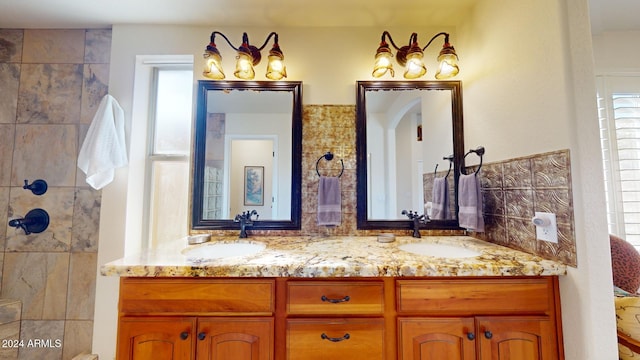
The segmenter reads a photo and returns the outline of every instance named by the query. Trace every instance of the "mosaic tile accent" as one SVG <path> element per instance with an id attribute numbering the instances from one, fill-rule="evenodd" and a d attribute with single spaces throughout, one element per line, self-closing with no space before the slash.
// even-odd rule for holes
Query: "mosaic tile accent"
<path id="1" fill-rule="evenodd" d="M 571 266 L 577 266 L 570 169 L 570 155 L 568 150 L 557 151 L 503 161 L 484 165 L 479 174 L 483 193 L 484 213 L 486 226 L 485 233 L 478 233 L 473 236 L 492 242 L 528 252 L 549 259 L 559 261 Z M 559 232 L 559 244 L 536 240 L 536 231 L 531 219 L 536 211 L 556 213 Z"/>

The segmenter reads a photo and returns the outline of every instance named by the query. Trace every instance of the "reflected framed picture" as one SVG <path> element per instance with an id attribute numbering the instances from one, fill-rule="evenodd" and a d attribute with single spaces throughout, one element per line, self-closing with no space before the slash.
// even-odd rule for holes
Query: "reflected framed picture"
<path id="1" fill-rule="evenodd" d="M 244 206 L 264 206 L 264 166 L 244 166 Z"/>

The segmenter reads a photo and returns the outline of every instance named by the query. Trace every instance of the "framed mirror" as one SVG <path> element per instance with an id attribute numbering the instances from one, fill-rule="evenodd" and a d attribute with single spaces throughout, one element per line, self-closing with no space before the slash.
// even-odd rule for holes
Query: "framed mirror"
<path id="1" fill-rule="evenodd" d="M 233 220 L 238 213 L 256 210 L 259 216 L 250 229 L 300 229 L 301 223 L 302 104 L 302 83 L 298 81 L 216 81 L 200 80 L 198 87 L 194 142 L 192 194 L 192 229 L 202 230 L 213 229 L 237 229 L 241 226 Z"/>
<path id="2" fill-rule="evenodd" d="M 408 217 L 402 214 L 403 210 L 431 215 L 433 187 L 435 178 L 445 178 L 448 188 L 448 207 L 438 220 L 432 219 L 421 227 L 427 229 L 458 229 L 457 212 L 457 183 L 464 154 L 461 82 L 457 81 L 357 81 L 356 123 L 357 181 L 357 225 L 359 229 L 410 229 L 412 224 Z"/>

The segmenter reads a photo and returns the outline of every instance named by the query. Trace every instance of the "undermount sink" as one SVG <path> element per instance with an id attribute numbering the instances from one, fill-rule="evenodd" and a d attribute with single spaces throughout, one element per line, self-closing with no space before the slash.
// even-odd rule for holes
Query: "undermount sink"
<path id="1" fill-rule="evenodd" d="M 414 243 L 408 243 L 397 246 L 399 249 L 413 254 L 445 258 L 467 258 L 481 256 L 480 252 L 470 249 L 453 245 L 442 244 L 438 243 L 425 243 L 418 242 Z"/>
<path id="2" fill-rule="evenodd" d="M 186 256 L 188 260 L 204 260 L 226 258 L 253 255 L 263 250 L 267 247 L 264 243 L 254 242 L 233 242 L 229 243 L 223 242 L 217 243 L 207 243 L 183 250 L 182 254 Z"/>

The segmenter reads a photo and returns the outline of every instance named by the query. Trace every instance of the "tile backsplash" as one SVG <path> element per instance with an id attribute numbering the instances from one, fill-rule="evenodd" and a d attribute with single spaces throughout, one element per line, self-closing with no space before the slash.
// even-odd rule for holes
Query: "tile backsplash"
<path id="1" fill-rule="evenodd" d="M 482 188 L 484 205 L 485 233 L 477 233 L 473 236 L 492 242 L 538 255 L 544 258 L 555 260 L 577 267 L 570 168 L 570 154 L 567 149 L 497 162 L 484 164 L 479 174 Z M 555 213 L 558 226 L 558 244 L 536 240 L 536 229 L 531 220 L 536 212 L 546 212 Z M 469 170 L 475 170 L 474 166 Z"/>

